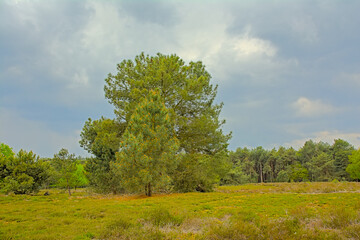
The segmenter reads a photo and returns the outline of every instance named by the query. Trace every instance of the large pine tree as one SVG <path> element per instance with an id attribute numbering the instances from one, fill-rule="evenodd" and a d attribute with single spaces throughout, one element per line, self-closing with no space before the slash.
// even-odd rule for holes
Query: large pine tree
<path id="1" fill-rule="evenodd" d="M 174 123 L 169 116 L 169 112 L 164 103 L 158 91 L 150 91 L 150 93 L 136 108 L 122 137 L 120 145 L 120 150 L 116 157 L 116 162 L 112 164 L 113 171 L 120 175 L 122 180 L 122 186 L 129 191 L 134 191 L 136 192 L 144 190 L 147 196 L 151 196 L 153 187 L 163 186 L 170 181 L 169 172 L 176 168 L 177 164 L 177 160 L 176 153 L 179 147 L 178 141 L 175 136 L 174 127 Z"/>

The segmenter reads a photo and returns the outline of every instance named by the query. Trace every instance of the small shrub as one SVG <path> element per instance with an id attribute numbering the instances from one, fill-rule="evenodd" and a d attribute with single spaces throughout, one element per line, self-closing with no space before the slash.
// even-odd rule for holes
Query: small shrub
<path id="1" fill-rule="evenodd" d="M 337 208 L 335 208 L 329 211 L 329 213 L 324 215 L 323 218 L 323 225 L 326 227 L 337 229 L 342 228 L 344 228 L 351 224 L 355 219 L 356 217 L 356 212 L 353 211 L 347 208 L 341 207 Z"/>
<path id="2" fill-rule="evenodd" d="M 100 236 L 102 238 L 118 238 L 123 235 L 126 231 L 127 230 L 133 225 L 130 221 L 130 220 L 123 217 L 120 217 L 120 218 L 115 221 L 114 221 L 107 225 Z"/>
<path id="3" fill-rule="evenodd" d="M 167 209 L 163 208 L 157 208 L 149 212 L 145 218 L 145 220 L 149 221 L 151 223 L 156 226 L 162 227 L 166 225 L 173 225 L 178 226 L 183 222 L 183 218 L 180 216 L 175 216 L 170 213 Z"/>
<path id="4" fill-rule="evenodd" d="M 261 239 L 261 232 L 259 228 L 253 223 L 240 221 L 236 221 L 232 223 L 224 223 L 218 224 L 214 226 L 211 226 L 210 230 L 205 234 L 204 239 L 214 240 L 223 239 Z"/>
<path id="5" fill-rule="evenodd" d="M 74 240 L 85 240 L 94 239 L 95 237 L 96 236 L 92 233 L 88 232 L 84 234 L 76 237 L 75 236 Z"/>
<path id="6" fill-rule="evenodd" d="M 280 219 L 266 223 L 264 223 L 261 227 L 265 239 L 294 239 L 295 237 L 298 233 L 300 229 L 300 221 L 296 218 L 287 218 L 283 219 Z"/>

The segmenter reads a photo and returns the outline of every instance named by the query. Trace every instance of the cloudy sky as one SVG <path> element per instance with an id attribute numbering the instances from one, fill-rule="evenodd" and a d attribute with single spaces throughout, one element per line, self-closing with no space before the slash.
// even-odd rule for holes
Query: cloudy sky
<path id="1" fill-rule="evenodd" d="M 116 64 L 125 59 L 132 59 L 141 52 L 152 55 L 158 52 L 166 54 L 175 53 L 186 61 L 202 61 L 212 76 L 212 82 L 219 85 L 217 101 L 225 103 L 221 117 L 227 121 L 223 131 L 234 133 L 229 148 L 262 146 L 266 148 L 289 146 L 299 147 L 308 139 L 332 143 L 335 138 L 345 139 L 356 147 L 360 147 L 360 14 L 360 1 L 311 0 L 307 1 L 200 1 L 83 1 L 49 0 L 38 1 L 0 0 L 0 141 L 12 146 L 16 152 L 20 149 L 32 150 L 43 157 L 51 157 L 63 147 L 78 155 L 87 155 L 78 144 L 80 131 L 88 117 L 96 119 L 102 116 L 113 118 L 113 108 L 104 97 L 103 86 L 108 73 L 116 73 Z"/>

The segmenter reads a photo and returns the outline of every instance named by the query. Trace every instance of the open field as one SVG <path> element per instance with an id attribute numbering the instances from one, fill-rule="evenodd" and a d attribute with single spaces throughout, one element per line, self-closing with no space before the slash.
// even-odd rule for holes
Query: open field
<path id="1" fill-rule="evenodd" d="M 50 190 L 50 196 L 43 196 L 43 191 L 34 196 L 22 195 L 12 196 L 0 195 L 0 239 L 360 239 L 360 183 L 341 183 L 284 183 L 250 184 L 239 186 L 224 186 L 211 193 L 194 193 L 159 195 L 152 197 L 129 195 L 130 196 L 97 195 L 84 190 L 76 191 L 70 198 L 65 192 L 58 190 Z"/>

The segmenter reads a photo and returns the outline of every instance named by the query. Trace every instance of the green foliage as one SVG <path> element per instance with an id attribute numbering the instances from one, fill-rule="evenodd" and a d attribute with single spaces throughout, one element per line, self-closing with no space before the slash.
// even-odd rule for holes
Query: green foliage
<path id="1" fill-rule="evenodd" d="M 332 159 L 330 155 L 324 152 L 322 152 L 317 156 L 312 158 L 308 165 L 309 167 L 309 172 L 311 176 L 311 180 L 314 181 L 330 181 L 334 178 L 335 167 L 334 162 L 336 161 Z"/>
<path id="2" fill-rule="evenodd" d="M 105 159 L 114 159 L 115 154 L 118 150 L 121 136 L 125 130 L 125 126 L 123 124 L 119 124 L 116 120 L 109 119 L 102 117 L 101 119 L 92 121 L 90 118 L 86 121 L 81 133 L 80 146 L 98 158 Z"/>
<path id="3" fill-rule="evenodd" d="M 351 163 L 347 166 L 346 170 L 349 174 L 352 179 L 356 180 L 360 180 L 360 149 L 356 150 L 354 150 L 350 156 L 349 154 L 349 163 Z"/>
<path id="4" fill-rule="evenodd" d="M 4 181 L 5 177 L 9 175 L 9 169 L 7 169 L 7 166 L 10 161 L 14 158 L 15 154 L 9 146 L 3 143 L 1 143 L 0 146 L 0 186 L 1 188 L 1 183 Z"/>
<path id="5" fill-rule="evenodd" d="M 143 53 L 135 57 L 135 61 L 125 60 L 116 66 L 118 71 L 116 75 L 109 74 L 104 88 L 106 97 L 115 107 L 115 112 L 120 122 L 128 124 L 131 117 L 138 103 L 154 89 L 159 89 L 161 97 L 169 111 L 171 119 L 175 121 L 175 133 L 180 142 L 180 151 L 191 152 L 214 153 L 226 149 L 230 135 L 224 135 L 220 129 L 224 122 L 219 120 L 219 115 L 223 104 L 213 104 L 217 91 L 217 87 L 210 84 L 211 77 L 201 62 L 190 62 L 188 65 L 176 55 L 163 55 L 159 53 L 155 57 L 145 56 Z"/>
<path id="6" fill-rule="evenodd" d="M 291 166 L 290 176 L 289 177 L 291 181 L 298 182 L 307 181 L 309 175 L 308 170 L 299 163 L 298 163 Z"/>
<path id="7" fill-rule="evenodd" d="M 231 168 L 225 176 L 221 181 L 221 184 L 226 185 L 235 185 L 247 183 L 251 182 L 249 176 L 244 173 L 241 166 L 236 166 L 238 167 Z"/>
<path id="8" fill-rule="evenodd" d="M 97 158 L 89 158 L 85 166 L 86 175 L 89 181 L 89 185 L 97 192 L 102 193 L 111 193 L 115 194 L 124 192 L 124 188 L 121 185 L 119 176 L 115 172 L 110 170 L 110 163 L 115 161 L 115 155 L 113 160 Z"/>
<path id="9" fill-rule="evenodd" d="M 121 137 L 125 130 L 125 125 L 114 120 L 103 118 L 94 121 L 89 118 L 86 122 L 82 130 L 81 135 L 80 146 L 81 146 L 90 153 L 94 155 L 95 157 L 87 159 L 85 169 L 87 173 L 87 178 L 89 179 L 89 183 L 96 191 L 106 193 L 112 192 L 113 193 L 118 193 L 123 191 L 123 189 L 119 184 L 119 179 L 110 169 L 110 162 L 114 162 L 116 158 L 115 153 L 119 150 Z"/>
<path id="10" fill-rule="evenodd" d="M 297 156 L 299 161 L 301 165 L 305 165 L 309 162 L 310 162 L 313 157 L 316 156 L 317 153 L 316 148 L 316 144 L 311 140 L 307 141 L 306 141 L 303 147 L 299 149 L 298 153 L 297 151 Z"/>
<path id="11" fill-rule="evenodd" d="M 163 188 L 170 183 L 169 173 L 175 169 L 178 163 L 176 153 L 178 149 L 178 141 L 174 134 L 174 123 L 170 118 L 169 113 L 158 91 L 152 91 L 149 96 L 144 99 L 136 108 L 131 118 L 128 126 L 122 138 L 120 145 L 120 152 L 118 153 L 116 162 L 112 165 L 114 172 L 120 176 L 122 185 L 128 190 L 138 192 L 144 189 L 146 195 L 151 196 L 152 188 Z"/>
<path id="12" fill-rule="evenodd" d="M 11 148 L 7 145 L 3 143 L 0 143 L 0 157 L 3 158 L 10 158 L 15 156 L 15 154 L 12 149 L 13 148 Z"/>
<path id="13" fill-rule="evenodd" d="M 258 175 L 255 168 L 255 164 L 251 161 L 250 156 L 250 150 L 246 148 L 239 148 L 234 152 L 230 152 L 229 155 L 229 161 L 231 165 L 232 165 L 230 170 L 228 172 L 223 178 L 221 182 L 223 184 L 242 184 L 252 182 L 257 182 L 258 180 Z"/>
<path id="14" fill-rule="evenodd" d="M 331 148 L 331 152 L 333 156 L 336 174 L 337 179 L 347 180 L 349 176 L 346 170 L 346 168 L 349 163 L 349 155 L 354 151 L 354 147 L 349 143 L 341 139 L 336 139 L 334 142 L 333 146 Z"/>
<path id="15" fill-rule="evenodd" d="M 281 170 L 278 174 L 276 180 L 278 182 L 286 182 L 290 181 L 290 179 L 289 172 L 285 170 Z"/>
<path id="16" fill-rule="evenodd" d="M 259 176 L 259 180 L 260 182 L 264 182 L 264 171 L 265 163 L 266 163 L 269 156 L 269 155 L 268 151 L 267 151 L 261 147 L 257 147 L 257 148 L 250 152 L 250 157 L 249 155 L 250 161 L 254 162 L 255 166 L 255 169 Z"/>
<path id="17" fill-rule="evenodd" d="M 58 174 L 58 178 L 57 185 L 60 187 L 64 187 L 68 189 L 69 196 L 71 193 L 70 189 L 76 186 L 76 176 L 75 174 L 77 170 L 76 160 L 74 154 L 69 154 L 68 150 L 66 149 L 61 149 L 58 154 L 55 154 L 53 160 L 53 164 Z"/>
<path id="18" fill-rule="evenodd" d="M 352 145 L 345 141 L 337 138 L 332 146 L 327 143 L 321 142 L 316 143 L 311 140 L 305 142 L 304 146 L 297 151 L 292 148 L 279 147 L 278 149 L 266 150 L 261 147 L 258 147 L 253 149 L 239 148 L 234 152 L 230 152 L 229 159 L 232 163 L 232 167 L 225 178 L 223 179 L 222 184 L 240 184 L 248 182 L 267 182 L 308 181 L 331 181 L 334 179 L 344 180 L 348 179 L 350 169 L 355 165 L 350 166 L 347 159 L 351 153 Z M 349 167 L 346 173 L 343 172 L 349 164 Z M 354 167 L 354 173 L 357 171 Z"/>
<path id="19" fill-rule="evenodd" d="M 20 150 L 16 156 L 10 150 L 9 152 L 9 147 L 2 145 L 0 157 L 1 161 L 1 176 L 0 185 L 5 193 L 13 192 L 16 194 L 27 194 L 37 192 L 48 177 L 46 169 L 46 164 L 37 157 L 32 151 L 28 152 Z"/>
<path id="20" fill-rule="evenodd" d="M 230 166 L 225 152 L 221 152 L 213 156 L 208 155 L 204 154 L 183 154 L 180 159 L 180 163 L 172 175 L 174 190 L 180 192 L 189 192 L 193 191 L 208 192 L 213 190 L 214 184 L 219 183 L 220 180 L 225 177 L 225 176 L 229 170 Z"/>
<path id="21" fill-rule="evenodd" d="M 76 165 L 76 169 L 74 173 L 73 172 L 74 185 L 75 189 L 77 187 L 83 187 L 87 186 L 89 182 L 87 178 L 86 178 L 84 166 L 82 164 L 78 163 Z"/>
<path id="22" fill-rule="evenodd" d="M 111 191 L 115 193 L 122 191 L 123 187 L 117 183 L 121 180 L 117 171 L 111 171 L 109 166 L 115 162 L 115 153 L 120 149 L 120 140 L 123 136 L 128 126 L 138 103 L 148 96 L 153 90 L 157 89 L 167 109 L 170 120 L 174 123 L 172 135 L 178 139 L 179 152 L 189 154 L 205 154 L 211 156 L 207 159 L 217 161 L 215 155 L 226 150 L 231 134 L 225 136 L 220 128 L 225 122 L 218 119 L 223 104 L 213 104 L 217 91 L 217 87 L 210 84 L 211 77 L 201 62 L 191 62 L 187 64 L 176 55 L 166 55 L 158 54 L 154 57 L 146 56 L 143 53 L 135 57 L 134 61 L 126 60 L 117 65 L 117 71 L 115 75 L 109 74 L 104 88 L 106 97 L 115 108 L 116 120 L 102 119 L 93 121 L 89 118 L 82 131 L 80 145 L 95 156 L 86 165 L 90 185 L 105 192 Z M 195 163 L 201 166 L 202 163 Z"/>

